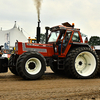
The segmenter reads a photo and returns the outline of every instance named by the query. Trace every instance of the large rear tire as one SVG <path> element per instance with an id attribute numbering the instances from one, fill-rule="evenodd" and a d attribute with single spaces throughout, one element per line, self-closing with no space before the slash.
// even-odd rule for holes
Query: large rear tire
<path id="1" fill-rule="evenodd" d="M 91 48 L 87 47 L 77 47 L 79 48 L 75 48 L 75 49 L 70 51 L 70 52 L 67 56 L 65 63 L 66 68 L 65 69 L 65 73 L 68 73 L 69 76 L 75 78 L 82 79 L 86 78 L 90 78 L 94 77 L 97 73 L 99 68 L 99 59 L 96 53 Z"/>
<path id="2" fill-rule="evenodd" d="M 13 74 L 18 75 L 17 71 L 16 70 L 16 63 L 18 56 L 19 55 L 16 55 L 12 54 L 9 59 L 8 62 L 9 69 Z"/>
<path id="3" fill-rule="evenodd" d="M 17 61 L 17 67 L 16 68 L 19 75 L 20 76 L 25 79 L 31 80 L 40 78 L 44 73 L 44 72 L 46 69 L 46 63 L 45 59 L 40 53 L 36 52 L 26 52 L 21 55 L 19 57 Z"/>

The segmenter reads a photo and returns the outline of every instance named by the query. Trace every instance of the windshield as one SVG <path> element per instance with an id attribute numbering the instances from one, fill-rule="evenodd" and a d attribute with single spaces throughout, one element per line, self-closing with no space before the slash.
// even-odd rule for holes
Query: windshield
<path id="1" fill-rule="evenodd" d="M 51 32 L 51 36 L 49 38 L 48 42 L 56 42 L 57 39 L 60 33 L 60 31 L 54 31 L 56 32 Z"/>

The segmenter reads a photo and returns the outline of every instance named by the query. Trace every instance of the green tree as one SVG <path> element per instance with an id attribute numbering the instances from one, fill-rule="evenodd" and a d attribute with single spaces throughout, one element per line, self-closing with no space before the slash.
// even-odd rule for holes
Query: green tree
<path id="1" fill-rule="evenodd" d="M 46 40 L 46 38 L 45 34 L 42 34 L 41 32 L 40 37 L 40 43 L 43 43 L 44 44 Z M 37 37 L 34 38 L 37 39 Z"/>
<path id="2" fill-rule="evenodd" d="M 45 34 L 40 34 L 40 43 L 43 43 L 44 44 L 46 40 Z"/>
<path id="3" fill-rule="evenodd" d="M 96 36 L 91 36 L 90 40 L 89 40 L 88 44 L 92 46 L 99 45 L 100 45 L 100 37 Z"/>

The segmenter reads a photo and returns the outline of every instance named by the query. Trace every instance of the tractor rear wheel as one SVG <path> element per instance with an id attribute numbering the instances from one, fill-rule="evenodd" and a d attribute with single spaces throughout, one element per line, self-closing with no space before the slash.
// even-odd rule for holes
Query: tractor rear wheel
<path id="1" fill-rule="evenodd" d="M 95 76 L 97 74 L 99 66 L 99 59 L 96 53 L 91 48 L 87 47 L 77 47 L 79 48 L 75 48 L 75 49 L 70 51 L 70 52 L 67 56 L 65 63 L 66 69 L 65 68 L 65 73 L 66 73 L 70 74 L 68 75 L 74 78 L 84 79 L 85 78 L 91 78 Z"/>
<path id="2" fill-rule="evenodd" d="M 44 73 L 44 72 L 46 69 L 46 63 L 45 59 L 40 53 L 36 52 L 26 52 L 21 55 L 19 57 L 17 61 L 17 67 L 16 68 L 19 75 L 23 78 L 29 80 L 37 79 L 41 77 Z"/>
<path id="3" fill-rule="evenodd" d="M 16 70 L 16 63 L 18 56 L 19 55 L 16 55 L 12 54 L 9 59 L 8 62 L 9 69 L 13 74 L 18 75 L 17 71 Z"/>

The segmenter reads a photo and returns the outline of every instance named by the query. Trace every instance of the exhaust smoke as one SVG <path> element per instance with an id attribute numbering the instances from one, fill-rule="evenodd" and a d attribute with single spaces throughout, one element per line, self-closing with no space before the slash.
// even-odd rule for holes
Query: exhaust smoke
<path id="1" fill-rule="evenodd" d="M 42 0 L 33 0 L 35 4 L 37 10 L 38 18 L 38 23 L 40 20 L 40 12 Z"/>

